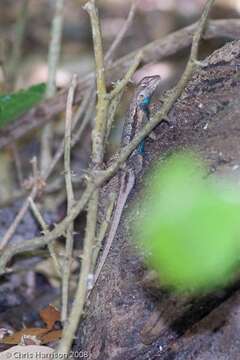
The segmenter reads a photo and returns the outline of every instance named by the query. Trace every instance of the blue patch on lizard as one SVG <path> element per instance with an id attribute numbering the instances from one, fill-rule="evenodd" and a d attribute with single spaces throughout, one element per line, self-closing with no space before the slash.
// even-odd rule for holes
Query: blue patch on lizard
<path id="1" fill-rule="evenodd" d="M 149 106 L 151 101 L 151 97 L 144 97 L 140 103 L 139 102 L 139 107 L 145 114 L 147 118 L 148 121 L 150 117 L 150 113 Z M 138 154 L 142 156 L 144 156 L 145 150 L 145 142 L 143 139 L 142 141 L 139 145 L 137 149 Z"/>

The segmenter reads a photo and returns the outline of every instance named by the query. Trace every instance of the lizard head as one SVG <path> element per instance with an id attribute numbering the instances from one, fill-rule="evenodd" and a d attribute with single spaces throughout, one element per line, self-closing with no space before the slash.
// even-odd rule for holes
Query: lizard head
<path id="1" fill-rule="evenodd" d="M 139 83 L 137 87 L 137 102 L 140 106 L 141 107 L 148 107 L 149 103 L 150 105 L 151 98 L 155 90 L 159 84 L 161 79 L 162 78 L 158 75 L 154 75 L 152 76 L 148 76 L 143 78 Z"/>

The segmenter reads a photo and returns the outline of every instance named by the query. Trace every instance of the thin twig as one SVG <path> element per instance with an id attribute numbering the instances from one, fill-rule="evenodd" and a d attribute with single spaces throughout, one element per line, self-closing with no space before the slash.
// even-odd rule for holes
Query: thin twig
<path id="1" fill-rule="evenodd" d="M 71 142 L 72 120 L 72 111 L 74 95 L 76 84 L 77 78 L 74 74 L 72 81 L 69 91 L 68 96 L 66 108 L 65 134 L 64 159 L 64 165 L 65 179 L 67 198 L 67 214 L 69 215 L 74 204 L 74 195 L 72 183 L 71 168 L 70 161 L 71 163 Z M 71 270 L 71 263 L 73 247 L 73 223 L 71 223 L 68 228 L 66 232 L 66 240 L 64 266 L 64 270 L 62 284 L 62 301 L 61 318 L 64 324 L 66 322 L 68 311 L 69 286 L 69 282 Z"/>
<path id="2" fill-rule="evenodd" d="M 48 225 L 46 223 L 39 210 L 33 199 L 30 196 L 28 199 L 30 206 L 31 209 L 36 219 L 44 232 L 47 232 L 48 230 Z"/>
<path id="3" fill-rule="evenodd" d="M 28 199 L 30 207 L 36 219 L 42 228 L 45 235 L 48 230 L 48 226 L 42 216 L 37 206 L 34 201 L 30 196 Z M 61 273 L 61 267 L 58 260 L 54 247 L 54 245 L 53 243 L 49 243 L 48 245 L 48 249 L 51 257 L 53 261 L 54 266 L 57 273 L 60 277 L 62 276 Z"/>
<path id="4" fill-rule="evenodd" d="M 137 55 L 133 62 L 129 68 L 126 74 L 121 81 L 118 82 L 112 91 L 108 94 L 108 98 L 111 100 L 116 96 L 124 89 L 136 70 L 139 65 L 142 58 L 142 52 L 140 51 Z"/>
<path id="5" fill-rule="evenodd" d="M 95 266 L 103 241 L 108 230 L 115 203 L 117 198 L 117 194 L 115 193 L 110 193 L 109 198 L 109 204 L 108 204 L 106 213 L 105 218 L 101 224 L 98 235 L 97 243 L 93 251 L 93 254 L 92 259 L 93 257 L 92 264 L 92 271 L 94 270 Z"/>
<path id="6" fill-rule="evenodd" d="M 29 206 L 28 198 L 27 200 L 26 198 L 22 206 L 14 220 L 4 235 L 0 244 L 0 251 L 2 251 L 14 234 L 16 230 L 18 225 L 21 221 L 25 215 L 28 210 Z M 37 188 L 36 188 L 32 190 L 30 195 L 31 197 L 35 197 L 37 193 Z"/>
<path id="7" fill-rule="evenodd" d="M 109 102 L 107 98 L 106 85 L 105 78 L 104 61 L 102 40 L 101 31 L 97 9 L 95 5 L 95 0 L 90 0 L 85 4 L 84 9 L 89 13 L 92 29 L 94 50 L 96 67 L 96 72 L 97 94 L 98 98 L 97 105 L 97 111 L 94 130 L 93 135 L 92 156 L 94 165 L 100 166 L 102 162 L 104 153 L 104 137 L 106 125 L 107 111 L 107 107 Z"/>
<path id="8" fill-rule="evenodd" d="M 34 200 L 30 195 L 27 200 L 28 200 L 30 206 L 32 211 L 38 222 L 42 228 L 45 235 L 48 230 L 48 226 L 45 222 L 37 206 L 34 201 Z M 54 243 L 49 243 L 48 246 L 49 253 L 52 258 L 55 269 L 58 275 L 61 277 L 61 267 L 58 260 L 54 247 Z M 31 160 L 32 169 L 33 177 L 36 184 L 38 182 L 37 181 L 40 175 L 40 173 L 38 169 L 37 158 L 35 155 Z"/>
<path id="9" fill-rule="evenodd" d="M 136 11 L 136 7 L 139 0 L 133 0 L 127 19 L 121 28 L 118 34 L 108 50 L 106 55 L 105 57 L 105 61 L 107 65 L 110 65 L 112 63 L 114 55 L 115 54 L 117 49 L 120 45 L 123 40 L 124 37 L 132 23 Z"/>
<path id="10" fill-rule="evenodd" d="M 46 93 L 46 98 L 50 98 L 54 96 L 56 91 L 56 80 L 57 66 L 58 66 L 61 47 L 62 29 L 63 26 L 64 0 L 56 0 L 55 13 L 52 21 L 51 40 L 49 48 L 48 65 L 48 79 Z M 52 155 L 51 154 L 52 132 L 52 124 L 47 124 L 43 130 L 41 140 L 41 170 L 43 175 L 48 168 L 50 164 Z"/>
<path id="11" fill-rule="evenodd" d="M 89 118 L 88 114 L 92 115 L 92 113 L 89 109 L 91 105 L 89 105 L 89 100 L 91 104 L 91 103 L 93 95 L 93 91 L 88 93 L 87 93 L 82 102 L 81 105 L 74 116 L 73 121 L 73 127 L 74 135 L 71 142 L 71 147 L 73 147 L 77 142 L 80 138 L 83 132 L 84 131 L 89 120 Z M 63 140 L 58 147 L 58 148 L 55 154 L 49 167 L 46 172 L 45 176 L 45 180 L 51 175 L 57 164 L 62 157 L 64 153 L 64 140 Z M 82 122 L 79 129 L 75 132 L 79 119 L 80 114 L 85 112 L 85 114 Z M 95 97 L 94 95 L 94 101 L 93 101 L 95 104 Z M 89 111 L 86 111 L 87 106 Z"/>
<path id="12" fill-rule="evenodd" d="M 92 133 L 92 160 L 95 167 L 100 168 L 102 164 L 104 149 L 104 136 L 106 125 L 107 113 L 109 101 L 106 97 L 106 87 L 104 69 L 104 63 L 102 41 L 101 31 L 98 14 L 94 0 L 90 0 L 84 7 L 89 14 L 91 22 L 93 34 L 94 54 L 95 54 L 96 72 L 97 93 L 98 97 L 96 117 L 94 129 Z M 84 256 L 82 260 L 81 269 L 77 291 L 76 293 L 81 297 L 84 305 L 87 287 L 87 277 L 90 271 L 92 250 L 93 243 L 95 238 L 97 217 L 99 190 L 95 189 L 88 207 L 86 231 L 84 242 Z M 66 326 L 64 333 L 68 333 L 71 337 L 74 335 L 78 321 L 77 314 L 75 320 L 73 313 L 74 305 L 70 313 L 69 322 Z"/>
<path id="13" fill-rule="evenodd" d="M 29 203 L 28 198 L 26 198 L 14 220 L 9 227 L 4 235 L 0 244 L 0 251 L 2 251 L 14 234 L 20 222 L 21 222 L 29 208 Z M 38 188 L 37 181 L 38 173 L 36 161 L 37 161 L 36 157 L 35 157 L 31 160 L 33 171 L 33 177 L 35 181 L 35 184 L 32 189 L 29 195 L 30 198 L 35 199 L 36 196 L 38 192 Z"/>
<path id="14" fill-rule="evenodd" d="M 66 108 L 65 134 L 64 158 L 65 184 L 66 182 L 67 204 L 67 209 L 68 215 L 74 203 L 74 197 L 72 183 L 71 168 L 70 163 L 71 147 L 71 143 L 72 121 L 72 112 L 73 102 L 75 89 L 76 87 L 77 77 L 78 76 L 74 75 L 72 81 L 69 91 Z"/>
<path id="15" fill-rule="evenodd" d="M 11 56 L 9 61 L 9 65 L 7 69 L 8 74 L 8 78 L 12 88 L 16 87 L 15 86 L 17 75 L 19 70 L 19 66 L 21 58 L 22 53 L 22 49 L 24 38 L 27 20 L 29 0 L 23 0 L 21 6 L 20 12 L 18 17 L 17 19 L 15 33 L 15 39 L 13 48 Z"/>

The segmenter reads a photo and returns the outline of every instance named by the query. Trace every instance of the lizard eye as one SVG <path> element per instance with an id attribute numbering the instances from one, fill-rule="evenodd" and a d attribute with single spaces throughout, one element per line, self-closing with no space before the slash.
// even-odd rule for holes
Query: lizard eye
<path id="1" fill-rule="evenodd" d="M 139 94 L 138 98 L 137 102 L 138 100 L 138 104 L 140 104 L 144 103 L 145 96 L 143 94 Z"/>

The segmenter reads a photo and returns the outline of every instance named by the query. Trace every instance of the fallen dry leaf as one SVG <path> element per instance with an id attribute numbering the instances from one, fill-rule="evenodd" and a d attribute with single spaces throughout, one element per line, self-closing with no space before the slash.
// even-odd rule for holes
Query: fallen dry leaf
<path id="1" fill-rule="evenodd" d="M 59 310 L 57 310 L 54 306 L 50 304 L 47 308 L 44 308 L 44 309 L 40 311 L 40 316 L 42 320 L 43 320 L 46 325 L 47 329 L 53 329 L 55 322 L 60 321 L 60 314 Z"/>
<path id="2" fill-rule="evenodd" d="M 24 328 L 21 330 L 16 332 L 10 336 L 6 336 L 2 339 L 0 339 L 0 343 L 10 345 L 25 344 L 25 339 L 31 339 L 29 338 L 35 339 L 36 343 L 39 341 L 42 344 L 46 344 L 50 342 L 56 341 L 60 339 L 62 334 L 62 330 L 54 329 L 55 322 L 60 322 L 60 313 L 53 305 L 48 305 L 48 307 L 40 311 L 40 316 L 46 325 L 46 328 Z"/>
<path id="3" fill-rule="evenodd" d="M 53 330 L 48 333 L 41 336 L 41 343 L 43 344 L 47 344 L 58 340 L 61 339 L 62 335 L 62 330 Z"/>

